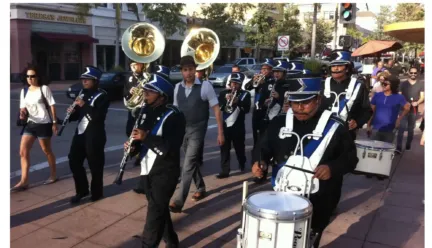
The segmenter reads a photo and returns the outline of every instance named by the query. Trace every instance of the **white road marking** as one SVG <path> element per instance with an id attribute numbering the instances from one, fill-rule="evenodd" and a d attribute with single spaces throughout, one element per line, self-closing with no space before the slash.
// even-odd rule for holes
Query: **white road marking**
<path id="1" fill-rule="evenodd" d="M 47 161 L 45 162 L 39 163 L 29 167 L 29 172 L 32 172 L 44 169 L 49 167 L 49 165 Z M 109 152 L 123 149 L 123 144 L 119 145 L 108 147 L 104 149 L 104 152 Z M 65 156 L 56 159 L 56 164 L 57 166 L 61 163 L 67 162 L 69 157 Z M 20 176 L 21 176 L 21 170 L 19 170 L 12 172 L 10 175 L 10 179 Z M 215 125 L 210 125 L 209 124 L 208 129 L 212 129 L 217 127 L 217 124 L 213 124 Z"/>

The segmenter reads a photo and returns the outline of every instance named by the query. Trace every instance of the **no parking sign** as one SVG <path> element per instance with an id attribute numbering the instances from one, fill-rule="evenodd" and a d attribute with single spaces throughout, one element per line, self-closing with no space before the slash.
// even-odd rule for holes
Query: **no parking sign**
<path id="1" fill-rule="evenodd" d="M 278 36 L 278 51 L 285 51 L 289 50 L 289 36 L 287 35 L 283 36 Z"/>

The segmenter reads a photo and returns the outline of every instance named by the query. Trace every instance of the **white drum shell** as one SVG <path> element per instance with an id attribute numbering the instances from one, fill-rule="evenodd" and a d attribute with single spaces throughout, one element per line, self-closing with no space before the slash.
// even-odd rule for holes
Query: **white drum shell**
<path id="1" fill-rule="evenodd" d="M 312 214 L 312 206 L 310 202 L 307 198 L 289 193 L 283 192 L 258 192 L 250 196 L 246 202 L 245 213 L 245 231 L 243 237 L 242 248 L 292 248 L 308 248 L 310 237 L 309 238 L 310 232 L 309 232 Z M 252 204 L 247 201 L 255 194 L 279 195 L 291 197 L 292 200 L 304 200 L 307 206 L 305 209 L 298 211 L 299 215 L 286 213 L 279 213 L 271 214 L 272 210 L 276 212 L 278 210 L 264 209 L 257 211 L 257 206 L 251 207 Z"/>
<path id="2" fill-rule="evenodd" d="M 357 141 L 356 139 L 357 155 L 359 161 L 356 167 L 355 172 L 362 172 L 368 174 L 373 174 L 385 176 L 390 176 L 393 158 L 395 149 L 393 144 L 383 142 L 375 141 L 368 141 L 368 143 L 365 141 Z"/>

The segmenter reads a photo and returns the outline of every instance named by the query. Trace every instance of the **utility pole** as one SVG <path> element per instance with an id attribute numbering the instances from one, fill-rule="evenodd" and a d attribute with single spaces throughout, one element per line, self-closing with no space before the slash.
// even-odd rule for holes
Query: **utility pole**
<path id="1" fill-rule="evenodd" d="M 318 4 L 314 3 L 314 12 L 313 17 L 312 32 L 312 36 L 311 53 L 311 58 L 315 58 L 316 42 L 316 30 L 317 16 L 317 12 Z"/>
<path id="2" fill-rule="evenodd" d="M 336 4 L 335 19 L 335 25 L 334 30 L 335 28 L 334 44 L 334 50 L 337 49 L 337 32 L 338 28 L 339 14 L 339 4 Z"/>

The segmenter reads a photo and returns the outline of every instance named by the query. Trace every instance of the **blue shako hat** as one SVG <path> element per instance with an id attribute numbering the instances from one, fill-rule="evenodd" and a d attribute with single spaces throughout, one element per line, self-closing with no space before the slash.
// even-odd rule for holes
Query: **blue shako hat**
<path id="1" fill-rule="evenodd" d="M 314 77 L 316 78 L 303 78 L 291 79 L 289 88 L 287 92 L 289 101 L 303 101 L 308 100 L 320 94 L 321 86 L 322 85 L 321 80 L 323 80 L 319 77 Z"/>
<path id="2" fill-rule="evenodd" d="M 86 70 L 80 77 L 80 79 L 90 79 L 99 80 L 102 74 L 102 71 L 101 71 L 97 68 L 93 66 L 86 66 Z"/>
<path id="3" fill-rule="evenodd" d="M 261 66 L 267 65 L 268 66 L 272 67 L 273 69 L 274 65 L 274 61 L 272 59 L 266 58 L 264 64 L 263 62 Z"/>
<path id="4" fill-rule="evenodd" d="M 144 85 L 144 89 L 147 90 L 153 91 L 167 96 L 172 99 L 174 92 L 174 86 L 162 76 L 156 74 L 152 74 L 150 78 L 149 82 Z"/>
<path id="5" fill-rule="evenodd" d="M 231 75 L 230 82 L 234 82 L 237 83 L 242 84 L 245 78 L 245 75 L 243 73 L 237 72 L 236 73 L 232 73 Z"/>
<path id="6" fill-rule="evenodd" d="M 302 61 L 295 60 L 295 61 L 293 60 L 288 63 L 288 70 L 291 71 L 300 71 L 304 70 L 304 62 Z"/>
<path id="7" fill-rule="evenodd" d="M 155 73 L 159 75 L 161 75 L 167 78 L 169 78 L 170 73 L 170 69 L 168 67 L 161 65 L 156 65 L 156 66 L 155 70 L 156 69 Z"/>
<path id="8" fill-rule="evenodd" d="M 351 53 L 350 51 L 340 50 L 334 50 L 330 56 L 330 60 L 331 60 L 330 64 L 331 66 L 336 65 L 347 65 L 351 64 Z"/>
<path id="9" fill-rule="evenodd" d="M 288 69 L 289 65 L 290 64 L 286 61 L 279 60 L 278 62 L 277 60 L 277 65 L 271 70 L 276 71 L 281 71 L 286 72 Z"/>

